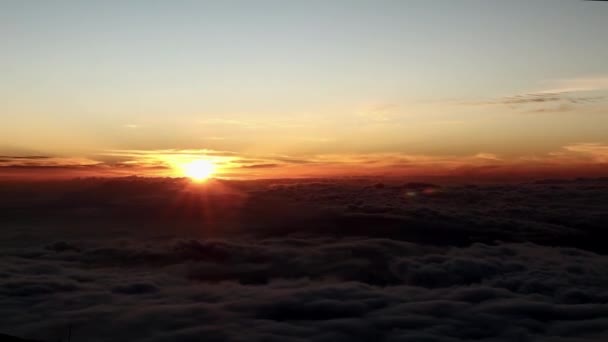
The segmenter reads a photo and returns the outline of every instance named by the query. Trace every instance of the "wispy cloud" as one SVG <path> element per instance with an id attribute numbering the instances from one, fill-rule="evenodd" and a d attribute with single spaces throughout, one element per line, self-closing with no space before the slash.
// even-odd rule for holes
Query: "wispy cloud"
<path id="1" fill-rule="evenodd" d="M 563 147 L 564 150 L 572 154 L 587 158 L 595 162 L 602 163 L 608 163 L 608 145 L 603 144 L 599 143 L 579 143 L 575 144 L 569 145 Z"/>
<path id="2" fill-rule="evenodd" d="M 276 128 L 296 128 L 305 126 L 304 122 L 298 122 L 294 120 L 290 120 L 286 119 L 282 120 L 252 120 L 236 118 L 207 118 L 197 120 L 196 123 L 202 125 L 212 127 L 229 127 L 247 129 Z"/>
<path id="3" fill-rule="evenodd" d="M 260 127 L 258 123 L 252 121 L 232 119 L 210 118 L 208 119 L 202 119 L 197 121 L 198 124 L 205 125 L 215 126 L 219 125 L 224 126 L 236 126 L 248 128 L 255 128 Z"/>
<path id="4" fill-rule="evenodd" d="M 367 106 L 356 113 L 359 117 L 374 121 L 384 122 L 389 121 L 394 118 L 397 113 L 396 112 L 398 108 L 397 104 L 388 103 L 383 104 L 378 104 Z"/>
<path id="5" fill-rule="evenodd" d="M 509 96 L 485 101 L 469 102 L 468 105 L 503 105 L 518 110 L 522 110 L 526 112 L 563 112 L 573 110 L 579 106 L 588 105 L 601 102 L 605 100 L 607 96 L 584 96 L 566 92 L 562 93 L 556 92 L 538 93 L 532 93 Z"/>
<path id="6" fill-rule="evenodd" d="M 40 156 L 0 156 L 0 167 L 38 168 L 59 167 L 77 167 L 98 165 L 102 162 L 86 158 L 66 157 Z"/>
<path id="7" fill-rule="evenodd" d="M 574 175 L 592 169 L 598 172 L 608 161 L 608 145 L 598 142 L 582 142 L 564 146 L 552 152 L 540 155 L 504 156 L 488 151 L 483 151 L 467 155 L 419 155 L 395 152 L 383 153 L 322 154 L 314 155 L 261 155 L 203 149 L 117 150 L 104 151 L 94 158 L 64 158 L 41 156 L 0 156 L 0 170 L 11 170 L 18 172 L 25 170 L 70 170 L 70 175 L 89 176 L 117 176 L 124 175 L 161 176 L 181 176 L 177 171 L 180 165 L 198 158 L 212 160 L 220 169 L 218 176 L 243 178 L 326 177 L 345 175 L 440 176 L 511 175 L 544 172 L 549 173 L 559 170 L 565 170 Z"/>
<path id="8" fill-rule="evenodd" d="M 254 169 L 267 168 L 276 168 L 282 166 L 279 164 L 265 163 L 267 164 L 258 164 L 244 165 L 240 167 L 245 168 Z"/>
<path id="9" fill-rule="evenodd" d="M 607 101 L 608 95 L 601 93 L 601 91 L 608 90 L 608 77 L 590 77 L 588 78 L 579 78 L 565 79 L 547 82 L 546 86 L 534 91 L 487 100 L 465 102 L 466 105 L 497 105 L 506 106 L 512 109 L 524 112 L 533 113 L 552 113 L 572 111 L 580 107 Z"/>
<path id="10" fill-rule="evenodd" d="M 593 77 L 586 77 L 563 79 L 547 82 L 549 83 L 546 89 L 540 91 L 537 93 L 563 93 L 586 92 L 604 90 L 608 90 L 608 76 L 595 76 Z"/>

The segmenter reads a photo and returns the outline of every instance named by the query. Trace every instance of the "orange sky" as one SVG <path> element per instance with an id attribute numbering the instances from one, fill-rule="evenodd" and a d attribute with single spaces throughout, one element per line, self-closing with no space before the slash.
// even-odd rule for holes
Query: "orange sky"
<path id="1" fill-rule="evenodd" d="M 600 144 L 574 144 L 544 155 L 532 155 L 524 157 L 505 157 L 489 153 L 483 153 L 467 156 L 444 156 L 410 155 L 395 153 L 315 155 L 295 157 L 286 155 L 244 155 L 232 152 L 208 150 L 112 150 L 101 153 L 93 158 L 64 158 L 41 156 L 0 156 L 0 176 L 7 178 L 33 179 L 111 176 L 143 176 L 186 177 L 183 166 L 195 160 L 209 161 L 216 167 L 212 177 L 238 179 L 307 177 L 364 176 L 445 177 L 468 179 L 491 179 L 543 177 L 605 176 L 608 163 L 608 146 Z"/>
<path id="2" fill-rule="evenodd" d="M 406 1 L 310 1 L 258 7 L 249 2 L 188 2 L 178 6 L 166 1 L 148 7 L 141 2 L 12 2 L 1 5 L 3 51 L 0 68 L 0 178 L 47 178 L 81 176 L 181 176 L 180 165 L 200 158 L 216 163 L 219 177 L 253 178 L 358 175 L 430 176 L 531 175 L 604 175 L 607 164 L 608 122 L 608 44 L 604 44 L 608 13 L 607 3 L 587 1 L 461 1 L 424 1 L 413 5 Z"/>

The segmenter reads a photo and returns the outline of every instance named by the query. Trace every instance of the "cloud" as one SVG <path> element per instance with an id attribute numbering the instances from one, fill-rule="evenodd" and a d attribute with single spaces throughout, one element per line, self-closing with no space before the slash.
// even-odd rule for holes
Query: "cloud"
<path id="1" fill-rule="evenodd" d="M 29 167 L 33 168 L 40 167 L 69 167 L 92 166 L 100 163 L 97 161 L 85 158 L 70 158 L 62 157 L 40 156 L 0 156 L 0 167 L 22 167 L 26 168 Z"/>
<path id="2" fill-rule="evenodd" d="M 41 277 L 19 275 L 4 265 L 1 270 L 20 280 L 0 280 L 5 318 L 0 324 L 0 329 L 26 337 L 49 338 L 73 325 L 74 336 L 91 341 L 118 339 L 140 341 L 209 340 L 306 340 L 310 341 L 341 340 L 398 340 L 424 337 L 436 341 L 535 339 L 606 336 L 608 331 L 602 318 L 608 314 L 608 296 L 605 291 L 606 281 L 601 275 L 608 271 L 607 258 L 592 253 L 526 244 L 473 245 L 469 247 L 433 249 L 411 244 L 369 239 L 356 239 L 346 243 L 335 240 L 318 241 L 302 239 L 298 247 L 288 240 L 276 240 L 242 242 L 226 240 L 216 242 L 223 252 L 219 259 L 205 252 L 197 259 L 176 259 L 171 263 L 151 268 L 146 264 L 123 266 L 118 261 L 93 270 L 80 263 L 79 255 L 40 255 L 36 260 L 20 259 L 27 264 L 52 260 L 61 265 L 63 257 L 72 260 L 54 280 L 45 280 Z M 62 277 L 76 277 L 85 281 L 66 284 Z M 36 310 L 21 310 L 27 303 Z M 568 271 L 576 265 L 581 272 Z"/>
<path id="3" fill-rule="evenodd" d="M 363 118 L 374 121 L 382 122 L 386 122 L 391 120 L 395 116 L 395 112 L 399 107 L 395 104 L 379 104 L 375 105 L 369 106 L 357 112 L 357 115 Z"/>
<path id="4" fill-rule="evenodd" d="M 537 177 L 548 177 L 553 174 L 576 176 L 599 176 L 602 172 L 597 168 L 606 161 L 603 143 L 583 143 L 564 147 L 542 155 L 503 156 L 489 151 L 481 151 L 468 155 L 424 155 L 395 152 L 373 153 L 281 155 L 277 154 L 242 154 L 237 152 L 205 149 L 116 150 L 104 151 L 91 158 L 76 158 L 33 156 L 0 156 L 0 172 L 6 177 L 34 177 L 61 178 L 95 176 L 126 176 L 133 175 L 159 177 L 179 177 L 179 165 L 198 159 L 211 160 L 219 169 L 217 176 L 231 178 L 259 178 L 361 176 L 381 175 L 395 177 L 399 176 L 420 177 L 479 177 L 503 179 L 507 176 L 524 178 Z M 44 174 L 41 170 L 50 171 Z"/>
<path id="5" fill-rule="evenodd" d="M 33 160 L 46 159 L 53 158 L 49 156 L 34 155 L 30 155 L 32 156 L 0 156 L 0 159 L 7 160 Z"/>
<path id="6" fill-rule="evenodd" d="M 223 119 L 216 118 L 212 119 L 198 120 L 199 124 L 216 126 L 214 125 L 227 126 L 237 126 L 251 129 L 259 127 L 259 124 L 254 122 L 242 120 L 230 119 Z"/>
<path id="7" fill-rule="evenodd" d="M 475 155 L 475 158 L 484 159 L 490 160 L 499 161 L 501 158 L 496 155 L 497 154 L 489 153 L 479 153 Z"/>
<path id="8" fill-rule="evenodd" d="M 575 144 L 564 146 L 563 149 L 569 152 L 586 157 L 597 163 L 608 163 L 608 145 L 603 144 L 599 143 L 578 143 L 580 144 Z"/>
<path id="9" fill-rule="evenodd" d="M 158 162 L 138 162 L 134 160 L 122 158 L 119 160 L 102 160 L 105 158 L 73 157 L 29 156 L 4 156 L 0 158 L 0 176 L 12 179 L 49 179 L 83 177 L 110 177 L 136 175 L 164 175 L 169 169 L 168 165 Z"/>
<path id="10" fill-rule="evenodd" d="M 601 93 L 608 90 L 608 77 L 598 76 L 597 77 L 577 78 L 549 81 L 545 87 L 528 93 L 507 96 L 485 101 L 468 102 L 467 105 L 498 105 L 507 106 L 513 109 L 531 113 L 562 112 L 572 111 L 583 106 L 588 106 L 599 103 L 603 103 L 607 98 L 606 94 Z"/>
<path id="11" fill-rule="evenodd" d="M 570 92 L 538 92 L 536 93 L 531 93 L 504 97 L 488 101 L 474 102 L 473 105 L 501 105 L 531 113 L 556 112 L 566 112 L 571 111 L 581 106 L 586 106 L 601 102 L 605 100 L 606 96 L 586 96 L 576 95 Z"/>
<path id="12" fill-rule="evenodd" d="M 556 93 L 567 93 L 588 92 L 604 90 L 608 90 L 608 77 L 604 76 L 597 76 L 593 77 L 584 77 L 565 79 L 558 80 L 550 82 L 551 84 L 547 87 L 548 88 L 540 92 L 547 94 Z"/>
<path id="13" fill-rule="evenodd" d="M 551 113 L 570 112 L 576 109 L 573 105 L 563 104 L 563 103 L 556 106 L 548 107 L 544 107 L 532 109 L 527 112 L 534 113 Z"/>
<path id="14" fill-rule="evenodd" d="M 119 285 L 110 290 L 115 293 L 130 295 L 134 295 L 154 293 L 158 292 L 158 288 L 155 285 L 146 283 L 135 283 L 133 284 L 123 285 Z"/>
<path id="15" fill-rule="evenodd" d="M 173 155 L 190 157 L 217 156 L 234 156 L 238 153 L 230 151 L 222 151 L 206 149 L 163 149 L 141 150 L 126 149 L 128 150 L 108 150 L 103 152 L 101 155 L 119 157 L 132 157 Z"/>
<path id="16" fill-rule="evenodd" d="M 133 178 L 72 180 L 68 182 L 0 185 L 0 242 L 0 332 L 42 340 L 60 340 L 71 325 L 74 339 L 91 341 L 126 340 L 132 341 L 219 340 L 336 341 L 403 340 L 463 341 L 556 340 L 599 340 L 608 337 L 606 318 L 608 314 L 608 263 L 603 206 L 608 179 L 571 179 L 463 185 L 359 177 L 342 179 L 230 181 L 216 181 L 203 188 L 190 186 L 182 180 Z M 575 153 L 596 148 L 584 145 L 573 147 Z"/>
<path id="17" fill-rule="evenodd" d="M 252 121 L 254 120 L 235 118 L 236 119 L 214 118 L 209 118 L 207 119 L 202 119 L 197 121 L 198 124 L 214 127 L 225 127 L 238 128 L 250 130 L 252 129 L 275 128 L 299 128 L 307 125 L 303 122 L 297 121 L 289 119 L 279 120 L 276 119 L 263 121 Z"/>
<path id="18" fill-rule="evenodd" d="M 105 163 L 88 158 L 50 157 L 52 156 L 2 156 L 0 159 L 0 177 L 7 179 L 31 179 L 44 178 L 48 179 L 61 178 L 69 178 L 81 176 L 110 174 L 113 172 L 107 169 Z"/>
<path id="19" fill-rule="evenodd" d="M 257 164 L 245 165 L 241 167 L 244 168 L 248 168 L 253 169 L 253 168 L 257 169 L 262 168 L 274 168 L 282 166 L 278 164 L 273 164 L 267 163 L 265 164 Z"/>

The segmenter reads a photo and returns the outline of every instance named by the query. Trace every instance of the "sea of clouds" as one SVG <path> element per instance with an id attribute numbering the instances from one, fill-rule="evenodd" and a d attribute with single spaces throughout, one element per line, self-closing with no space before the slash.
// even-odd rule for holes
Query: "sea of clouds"
<path id="1" fill-rule="evenodd" d="M 270 181 L 214 185 L 222 190 L 191 188 L 173 181 L 120 180 L 117 185 L 100 180 L 59 187 L 44 185 L 3 188 L 3 210 L 0 254 L 0 332 L 45 341 L 65 340 L 70 329 L 73 341 L 535 341 L 601 341 L 608 338 L 608 261 L 602 231 L 607 213 L 608 181 L 600 180 L 546 181 L 521 184 L 443 185 L 355 180 L 324 180 L 316 182 Z"/>

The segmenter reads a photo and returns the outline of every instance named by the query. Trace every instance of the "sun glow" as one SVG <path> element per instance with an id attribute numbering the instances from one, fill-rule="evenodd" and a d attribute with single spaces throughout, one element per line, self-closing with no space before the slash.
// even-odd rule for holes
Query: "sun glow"
<path id="1" fill-rule="evenodd" d="M 195 160 L 190 162 L 183 165 L 182 168 L 183 175 L 189 178 L 194 181 L 199 182 L 203 181 L 211 177 L 216 171 L 216 167 L 214 163 L 208 160 Z"/>

